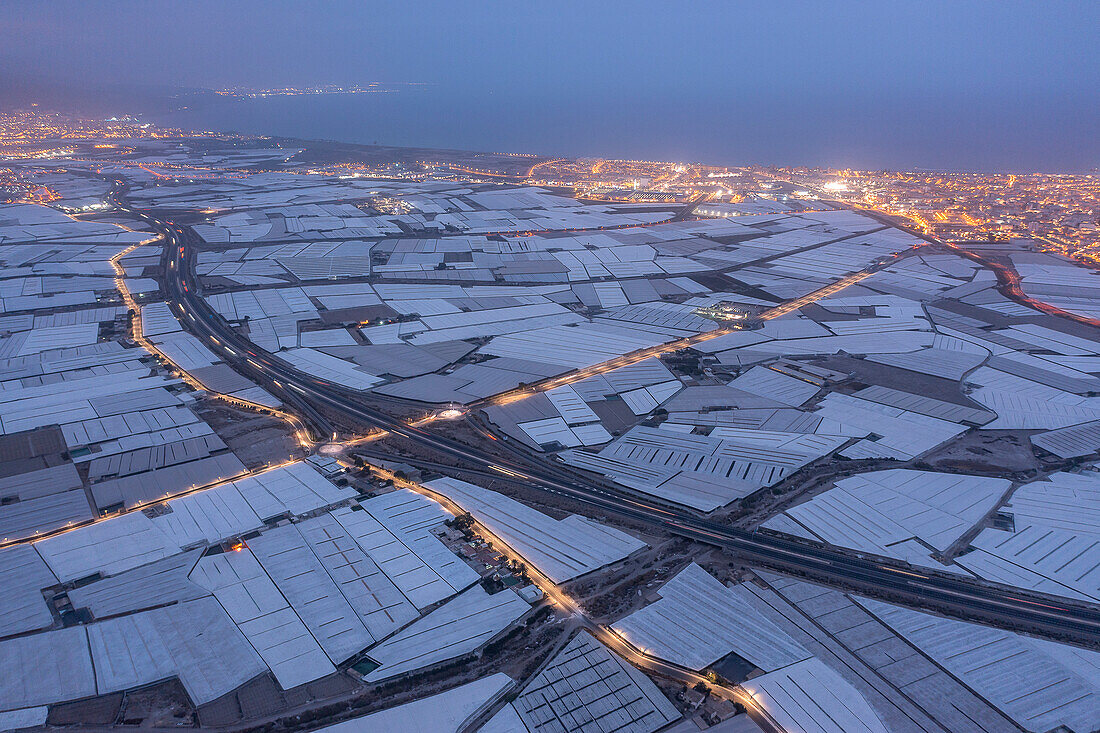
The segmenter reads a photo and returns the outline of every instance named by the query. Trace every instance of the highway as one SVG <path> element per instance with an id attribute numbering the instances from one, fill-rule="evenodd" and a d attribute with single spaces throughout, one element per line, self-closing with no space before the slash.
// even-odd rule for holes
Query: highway
<path id="1" fill-rule="evenodd" d="M 488 468 L 534 489 L 563 496 L 600 513 L 612 514 L 736 553 L 748 561 L 883 599 L 937 610 L 966 620 L 983 621 L 1003 627 L 1034 631 L 1089 645 L 1100 643 L 1100 610 L 1035 595 L 1007 587 L 982 584 L 952 575 L 833 550 L 810 543 L 746 531 L 712 522 L 689 511 L 661 505 L 646 499 L 576 480 L 537 462 L 498 456 L 395 419 L 362 403 L 355 392 L 297 370 L 242 337 L 199 296 L 192 272 L 193 234 L 181 226 L 133 211 L 166 235 L 164 290 L 169 303 L 183 325 L 218 356 L 275 394 L 320 429 L 320 438 L 334 437 L 334 431 L 325 414 L 338 415 L 351 424 L 363 424 L 409 439 L 428 451 Z"/>

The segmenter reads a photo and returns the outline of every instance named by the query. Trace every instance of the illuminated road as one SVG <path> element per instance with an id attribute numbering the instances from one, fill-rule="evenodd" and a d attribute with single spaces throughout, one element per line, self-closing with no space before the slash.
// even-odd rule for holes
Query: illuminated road
<path id="1" fill-rule="evenodd" d="M 565 161 L 567 159 L 560 158 L 545 161 L 532 165 L 527 172 L 526 177 L 530 178 L 534 173 L 538 169 L 545 166 L 551 165 Z"/>
<path id="2" fill-rule="evenodd" d="M 125 306 L 133 315 L 131 326 L 131 338 L 141 347 L 160 358 L 167 364 L 172 365 L 172 360 L 144 336 L 140 309 L 125 282 L 125 272 L 120 261 L 139 247 L 155 240 L 151 239 L 129 247 L 110 258 L 109 262 L 115 272 L 115 286 L 122 296 Z M 308 437 L 306 427 L 297 416 L 271 407 L 229 395 L 211 391 L 184 370 L 176 370 L 175 374 L 194 389 L 208 392 L 213 396 L 230 404 L 274 417 L 288 423 L 293 430 L 300 444 L 304 447 L 310 447 L 312 442 Z"/>
<path id="3" fill-rule="evenodd" d="M 361 403 L 358 393 L 297 370 L 238 335 L 196 292 L 191 266 L 190 235 L 181 228 L 146 216 L 146 220 L 164 231 L 170 243 L 165 252 L 165 293 L 183 325 L 213 351 L 244 374 L 284 398 L 312 422 L 318 419 L 328 425 L 321 412 L 340 415 L 350 423 L 367 425 L 413 441 L 427 451 L 489 468 L 522 481 L 533 489 L 565 497 L 600 513 L 622 516 L 668 532 L 735 552 L 747 560 L 812 579 L 918 607 L 930 607 L 969 620 L 982 620 L 999 625 L 1050 633 L 1089 644 L 1100 642 L 1100 611 L 1064 600 L 1033 596 L 1017 589 L 983 584 L 945 573 L 939 574 L 889 561 L 881 562 L 799 541 L 745 531 L 697 517 L 694 513 L 580 481 L 536 463 L 501 457 L 402 422 Z M 859 273 L 827 287 L 834 291 L 871 273 Z M 778 313 L 793 311 L 798 305 L 784 304 Z"/>
<path id="4" fill-rule="evenodd" d="M 621 656 L 638 666 L 685 684 L 690 687 L 702 682 L 722 697 L 735 700 L 744 705 L 753 719 L 766 731 L 782 732 L 762 707 L 749 695 L 739 688 L 718 685 L 699 673 L 664 661 L 644 653 L 613 630 L 591 620 L 580 605 L 573 598 L 488 528 L 474 519 L 474 524 L 479 534 L 507 558 L 523 564 L 529 578 L 554 605 L 574 618 L 582 627 Z M 440 494 L 421 484 L 409 481 L 381 468 L 371 467 L 372 472 L 381 478 L 392 481 L 396 486 L 429 496 L 457 516 L 464 514 L 464 509 L 450 500 L 446 495 Z"/>
<path id="5" fill-rule="evenodd" d="M 244 363 L 264 374 L 271 371 L 270 383 L 281 388 L 288 388 L 303 394 L 311 394 L 332 407 L 332 398 L 316 388 L 333 386 L 292 369 L 233 333 L 216 334 L 211 326 L 217 323 L 227 325 L 200 298 L 192 297 L 194 290 L 187 277 L 187 248 L 182 243 L 185 236 L 181 228 L 140 215 L 148 221 L 162 226 L 168 245 L 165 249 L 166 273 L 165 285 L 181 302 L 171 304 L 181 321 L 194 329 L 207 344 L 229 362 L 240 368 Z M 647 655 L 610 630 L 592 621 L 571 597 L 486 528 L 479 526 L 479 531 L 510 558 L 524 563 L 532 580 L 550 600 L 601 641 L 638 666 L 688 685 L 704 682 L 718 695 L 741 702 L 764 731 L 780 733 L 764 709 L 739 688 L 717 685 L 698 673 Z M 125 285 L 120 261 L 133 247 L 112 258 L 112 264 L 119 276 L 119 288 L 128 306 L 135 311 L 133 336 L 139 344 L 166 359 L 142 334 L 138 307 Z M 432 492 L 426 487 L 403 480 L 377 467 L 371 466 L 373 472 L 402 486 L 431 496 L 459 515 L 463 511 L 445 497 Z M 393 432 L 409 436 L 420 434 L 415 425 L 390 424 Z M 352 412 L 366 422 L 379 421 L 379 416 L 362 408 Z M 220 481 L 209 486 L 195 487 L 184 493 L 207 489 L 227 481 Z M 513 471 L 492 463 L 491 468 L 508 473 Z M 204 389 L 187 375 L 183 375 L 195 388 Z M 269 382 L 260 375 L 259 381 Z M 295 427 L 302 423 L 294 419 Z"/>
<path id="6" fill-rule="evenodd" d="M 983 256 L 957 244 L 949 242 L 941 242 L 946 246 L 959 254 L 988 268 L 996 274 L 1001 292 L 1012 300 L 1037 310 L 1046 314 L 1069 319 L 1087 325 L 1100 328 L 1100 320 L 1064 310 L 1050 304 L 1027 295 L 1022 288 L 1021 279 L 1017 271 L 1012 267 Z"/>
<path id="7" fill-rule="evenodd" d="M 545 379 L 481 400 L 470 403 L 469 408 L 476 409 L 484 406 L 510 404 L 548 390 L 578 382 L 596 375 L 605 373 L 709 341 L 742 330 L 738 328 L 719 328 L 713 330 L 639 350 L 578 370 Z M 766 321 L 786 315 L 814 302 L 830 296 L 874 274 L 877 268 L 854 273 L 810 293 L 763 311 L 755 316 L 755 320 Z M 914 251 L 910 250 L 896 256 L 900 258 Z"/>

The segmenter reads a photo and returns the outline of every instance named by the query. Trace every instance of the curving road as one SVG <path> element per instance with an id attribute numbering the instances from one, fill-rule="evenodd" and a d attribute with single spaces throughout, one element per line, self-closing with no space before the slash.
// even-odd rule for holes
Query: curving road
<path id="1" fill-rule="evenodd" d="M 335 432 L 323 413 L 339 415 L 350 423 L 368 425 L 408 439 L 431 452 L 474 463 L 525 483 L 534 489 L 557 494 L 604 513 L 625 517 L 687 538 L 735 552 L 750 561 L 789 573 L 892 601 L 938 610 L 965 620 L 981 621 L 1013 629 L 1033 631 L 1089 645 L 1100 643 L 1100 609 L 1030 594 L 1013 588 L 978 583 L 965 578 L 832 550 L 815 544 L 752 532 L 715 523 L 689 512 L 570 478 L 536 462 L 498 456 L 399 421 L 360 402 L 357 393 L 294 368 L 240 336 L 198 293 L 192 271 L 194 234 L 185 228 L 135 210 L 136 214 L 166 235 L 164 289 L 170 305 L 186 329 L 229 364 L 274 393 L 318 427 L 324 439 Z"/>

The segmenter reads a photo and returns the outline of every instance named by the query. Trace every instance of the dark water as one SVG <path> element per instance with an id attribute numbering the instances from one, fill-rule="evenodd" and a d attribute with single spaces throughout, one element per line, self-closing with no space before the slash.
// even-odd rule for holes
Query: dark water
<path id="1" fill-rule="evenodd" d="M 908 97 L 903 99 L 869 92 L 839 101 L 823 93 L 767 98 L 760 95 L 738 98 L 667 94 L 654 98 L 609 94 L 586 98 L 564 89 L 555 94 L 507 95 L 481 91 L 465 93 L 431 88 L 384 94 L 309 96 L 240 101 L 176 113 L 159 121 L 192 129 L 213 129 L 360 143 L 559 155 L 704 162 L 719 165 L 757 164 L 906 169 L 936 169 L 1029 172 L 1083 172 L 1100 166 L 1100 96 L 1089 92 L 1079 99 L 1045 100 L 1038 97 L 941 99 Z"/>

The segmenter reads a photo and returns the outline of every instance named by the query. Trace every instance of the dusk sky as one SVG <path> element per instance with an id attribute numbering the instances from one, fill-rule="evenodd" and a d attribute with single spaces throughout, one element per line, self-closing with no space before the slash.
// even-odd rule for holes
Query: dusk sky
<path id="1" fill-rule="evenodd" d="M 789 146 L 793 135 L 825 135 L 819 146 L 782 148 L 792 155 L 859 156 L 858 148 L 881 137 L 893 154 L 906 147 L 889 132 L 904 129 L 904 139 L 927 146 L 944 130 L 942 149 L 965 155 L 988 144 L 988 163 L 976 158 L 972 165 L 1012 165 L 1064 165 L 1097 152 L 1095 120 L 1100 109 L 1099 3 L 1093 2 L 728 2 L 401 2 L 101 2 L 8 3 L 0 28 L 0 72 L 4 77 L 47 78 L 86 85 L 276 86 L 426 81 L 455 106 L 455 123 L 476 130 L 485 127 L 473 108 L 493 109 L 494 114 L 566 115 L 555 125 L 614 125 L 624 153 L 637 148 L 700 155 L 716 148 L 666 140 L 678 126 L 697 137 L 725 121 L 740 134 L 763 138 L 780 128 Z M 508 143 L 563 152 L 547 134 L 519 135 L 518 128 L 531 122 L 516 116 Z M 481 138 L 441 130 L 423 144 L 484 145 Z M 302 134 L 285 111 L 271 111 L 272 132 Z M 583 132 L 570 138 L 583 154 L 606 140 Z M 634 118 L 667 117 L 667 128 L 623 123 Z M 912 162 L 938 166 L 950 162 L 916 154 Z M 409 145 L 384 127 L 372 135 Z M 851 142 L 836 142 L 836 135 L 859 127 Z M 344 135 L 323 123 L 316 134 Z M 776 155 L 776 145 L 763 145 L 759 156 Z"/>

